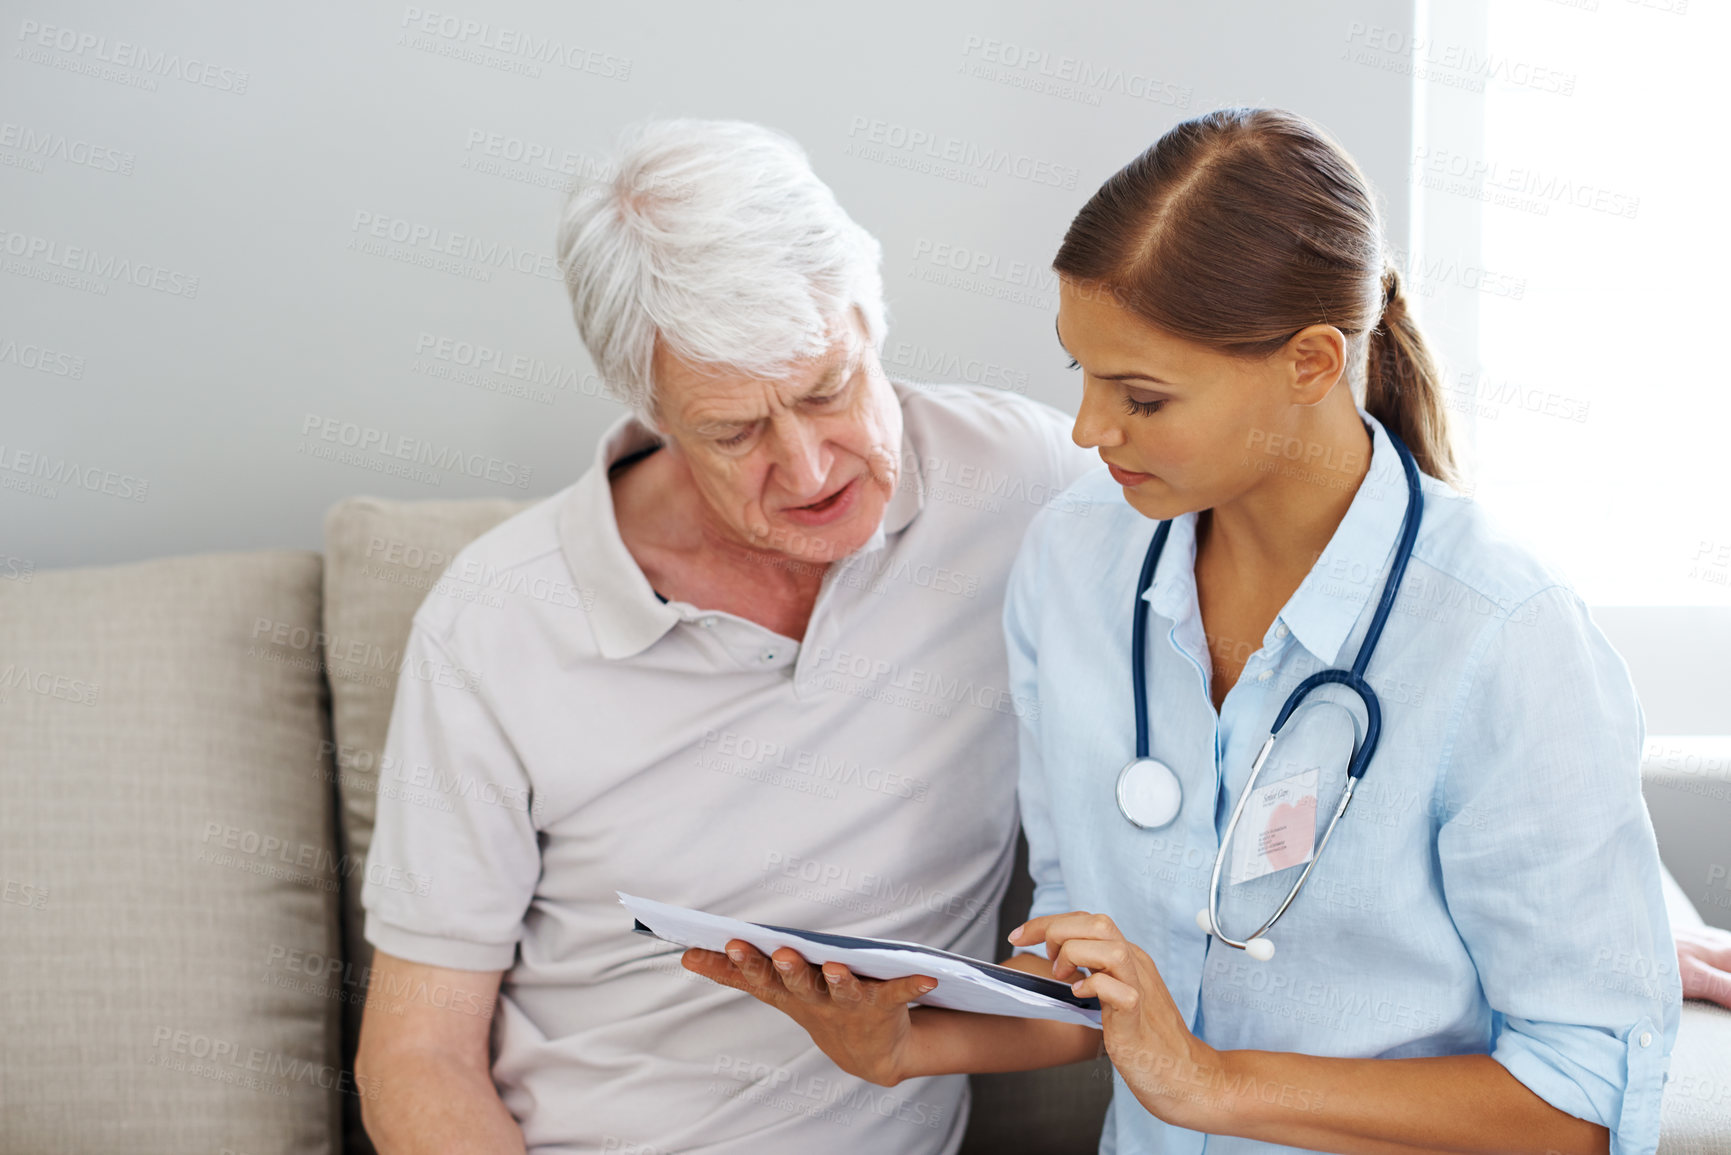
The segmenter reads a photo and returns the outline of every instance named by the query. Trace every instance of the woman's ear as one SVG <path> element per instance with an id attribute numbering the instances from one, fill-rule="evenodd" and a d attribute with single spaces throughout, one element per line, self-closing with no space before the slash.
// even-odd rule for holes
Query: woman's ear
<path id="1" fill-rule="evenodd" d="M 1323 400 L 1343 378 L 1346 367 L 1346 341 L 1341 331 L 1332 325 L 1314 324 L 1301 330 L 1288 340 L 1280 355 L 1287 374 L 1293 402 L 1302 405 L 1313 405 Z"/>

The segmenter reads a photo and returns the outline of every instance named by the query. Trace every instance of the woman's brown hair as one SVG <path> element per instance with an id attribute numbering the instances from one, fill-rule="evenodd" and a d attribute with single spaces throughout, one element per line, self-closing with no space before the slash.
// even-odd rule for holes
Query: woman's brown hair
<path id="1" fill-rule="evenodd" d="M 1407 443 L 1422 471 L 1452 482 L 1458 473 L 1449 440 L 1439 369 L 1407 307 L 1397 270 L 1390 260 L 1371 186 L 1351 157 L 1323 129 L 1298 114 L 1278 109 L 1226 108 L 1179 123 L 1105 182 L 1074 218 L 1053 261 L 1053 270 L 1086 291 L 1102 292 L 1163 331 L 1237 356 L 1268 357 L 1306 325 L 1332 324 L 1347 337 L 1349 361 L 1364 351 L 1364 408 Z"/>

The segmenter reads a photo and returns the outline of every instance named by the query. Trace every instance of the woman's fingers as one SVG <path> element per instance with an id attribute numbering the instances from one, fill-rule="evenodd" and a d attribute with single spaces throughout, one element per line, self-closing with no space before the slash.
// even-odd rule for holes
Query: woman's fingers
<path id="1" fill-rule="evenodd" d="M 1139 989 L 1114 977 L 1102 969 L 1073 984 L 1074 993 L 1082 997 L 1092 996 L 1098 998 L 1103 1007 L 1124 1012 L 1133 1012 L 1140 1006 L 1141 998 Z"/>
<path id="2" fill-rule="evenodd" d="M 1136 966 L 1135 949 L 1123 939 L 1105 940 L 1076 937 L 1065 942 L 1053 962 L 1054 977 L 1070 978 L 1058 975 L 1059 964 L 1067 964 L 1066 969 L 1085 968 L 1091 971 L 1107 971 L 1124 977 L 1133 972 Z"/>
<path id="3" fill-rule="evenodd" d="M 1057 920 L 1069 917 L 1069 915 L 1058 914 L 1042 916 L 1029 920 L 1010 932 L 1008 939 L 1013 946 L 1033 945 L 1047 940 L 1047 930 Z M 1071 915 L 1083 912 L 1070 912 Z"/>
<path id="4" fill-rule="evenodd" d="M 1046 942 L 1048 958 L 1055 959 L 1057 951 L 1067 941 L 1077 938 L 1100 939 L 1122 939 L 1123 935 L 1108 916 L 1085 911 L 1073 911 L 1065 913 L 1041 916 L 1030 920 L 1010 933 L 1009 941 L 1017 947 Z"/>

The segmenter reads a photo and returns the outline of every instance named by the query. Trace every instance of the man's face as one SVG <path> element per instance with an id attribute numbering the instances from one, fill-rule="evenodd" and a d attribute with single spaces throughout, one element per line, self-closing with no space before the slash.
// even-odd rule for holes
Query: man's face
<path id="1" fill-rule="evenodd" d="M 856 312 L 851 311 L 824 354 L 797 362 L 779 377 L 756 377 L 728 367 L 691 364 L 656 346 L 657 422 L 707 505 L 712 526 L 734 542 L 811 562 L 826 563 L 854 552 L 874 535 L 899 478 L 903 414 Z"/>

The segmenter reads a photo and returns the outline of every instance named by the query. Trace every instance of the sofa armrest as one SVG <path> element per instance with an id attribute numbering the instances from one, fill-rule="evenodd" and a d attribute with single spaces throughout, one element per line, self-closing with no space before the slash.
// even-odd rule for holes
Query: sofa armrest
<path id="1" fill-rule="evenodd" d="M 1712 925 L 1731 930 L 1731 735 L 1713 736 L 1658 736 L 1647 739 L 1642 766 L 1643 791 L 1655 831 L 1661 858 L 1676 883 L 1676 892 L 1668 891 L 1667 902 L 1674 925 Z"/>
<path id="2" fill-rule="evenodd" d="M 1649 739 L 1643 753 L 1642 784 L 1665 869 L 1666 908 L 1673 927 L 1731 926 L 1731 880 L 1726 879 L 1731 861 L 1731 736 L 1658 736 Z M 1700 1155 L 1731 1150 L 1731 1011 L 1701 1000 L 1685 1001 L 1663 1099 L 1659 1155 Z"/>

